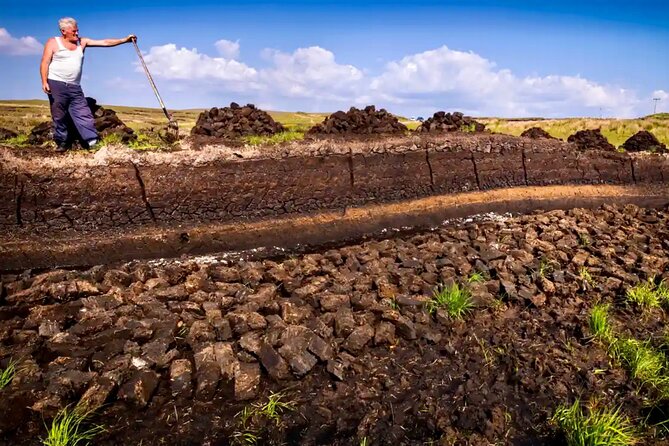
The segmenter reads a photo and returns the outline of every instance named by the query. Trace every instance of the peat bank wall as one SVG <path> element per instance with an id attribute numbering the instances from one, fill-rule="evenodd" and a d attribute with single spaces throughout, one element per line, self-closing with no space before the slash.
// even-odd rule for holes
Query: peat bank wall
<path id="1" fill-rule="evenodd" d="M 669 176 L 669 158 L 663 155 L 577 150 L 573 144 L 496 135 L 466 136 L 457 137 L 301 143 L 293 156 L 239 158 L 235 156 L 174 153 L 156 154 L 132 154 L 100 160 L 94 156 L 66 157 L 19 157 L 9 149 L 0 149 L 0 270 L 97 263 L 139 257 L 160 256 L 307 243 L 331 242 L 376 231 L 388 225 L 426 226 L 445 218 L 485 211 L 527 211 L 537 208 L 597 205 L 607 201 L 632 202 L 648 206 L 664 206 L 669 196 L 664 185 Z M 515 188 L 519 193 L 501 196 L 499 191 Z M 584 185 L 619 186 L 583 189 Z M 431 203 L 420 201 L 431 197 L 442 201 Z M 560 192 L 555 192 L 554 186 L 568 186 Z M 542 191 L 551 191 L 552 197 L 544 197 Z"/>

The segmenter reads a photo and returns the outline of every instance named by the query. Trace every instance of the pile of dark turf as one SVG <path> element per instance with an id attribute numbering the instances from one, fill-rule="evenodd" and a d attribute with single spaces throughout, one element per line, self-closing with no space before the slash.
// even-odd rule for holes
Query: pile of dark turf
<path id="1" fill-rule="evenodd" d="M 531 127 L 522 132 L 520 136 L 529 138 L 534 139 L 556 139 L 543 129 L 538 127 Z"/>
<path id="2" fill-rule="evenodd" d="M 375 106 L 371 105 L 361 109 L 351 107 L 348 112 L 339 111 L 329 116 L 321 123 L 314 126 L 308 130 L 307 135 L 313 136 L 324 135 L 361 135 L 384 134 L 403 134 L 409 130 L 404 124 L 400 123 L 396 116 L 392 115 L 384 109 L 376 110 Z"/>
<path id="3" fill-rule="evenodd" d="M 200 135 L 221 138 L 236 138 L 242 136 L 249 136 L 253 135 L 264 136 L 270 136 L 285 131 L 284 127 L 278 123 L 266 112 L 257 108 L 252 104 L 248 104 L 243 107 L 234 102 L 228 107 L 219 108 L 215 107 L 201 113 L 199 116 L 195 126 L 191 129 L 191 135 Z"/>
<path id="4" fill-rule="evenodd" d="M 581 150 L 595 150 L 616 151 L 616 149 L 613 145 L 609 143 L 605 136 L 601 134 L 601 129 L 595 129 L 593 130 L 585 130 L 579 131 L 568 137 L 568 142 L 573 143 Z"/>
<path id="5" fill-rule="evenodd" d="M 416 130 L 416 132 L 453 132 L 457 131 L 474 132 L 483 132 L 485 128 L 484 124 L 478 122 L 472 118 L 464 115 L 461 112 L 447 113 L 443 111 L 439 111 L 422 123 Z"/>
<path id="6" fill-rule="evenodd" d="M 648 131 L 643 130 L 638 132 L 629 138 L 621 147 L 628 152 L 639 152 L 646 151 L 656 153 L 668 153 L 666 145 L 660 142 L 653 134 Z"/>

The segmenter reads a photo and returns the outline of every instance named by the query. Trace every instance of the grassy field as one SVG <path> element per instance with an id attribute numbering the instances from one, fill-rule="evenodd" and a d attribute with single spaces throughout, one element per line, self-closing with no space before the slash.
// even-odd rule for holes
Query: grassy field
<path id="1" fill-rule="evenodd" d="M 518 136 L 529 127 L 541 127 L 553 136 L 565 140 L 572 134 L 579 130 L 601 128 L 602 132 L 613 145 L 620 146 L 628 138 L 640 130 L 649 130 L 663 143 L 669 145 L 669 113 L 662 113 L 636 119 L 606 119 L 584 118 L 546 119 L 537 118 L 525 119 L 479 118 L 490 131 Z M 25 135 L 37 124 L 50 120 L 48 102 L 41 100 L 0 100 L 0 126 Z M 161 110 L 156 108 L 145 108 L 111 105 L 104 106 L 117 112 L 120 119 L 139 134 L 162 128 L 167 122 Z M 273 118 L 288 128 L 289 134 L 266 142 L 280 142 L 286 140 L 299 139 L 299 135 L 315 124 L 322 122 L 329 113 L 318 113 L 267 111 Z M 182 134 L 188 134 L 195 123 L 199 114 L 203 109 L 175 110 L 173 114 L 178 123 Z M 418 127 L 418 122 L 402 119 L 401 121 L 411 129 Z M 248 141 L 253 144 L 266 141 L 252 138 Z"/>
<path id="2" fill-rule="evenodd" d="M 617 147 L 623 144 L 629 137 L 642 130 L 647 130 L 654 134 L 660 141 L 669 146 L 669 113 L 661 113 L 637 119 L 607 119 L 585 118 L 551 119 L 503 119 L 491 118 L 479 119 L 490 131 L 519 136 L 525 130 L 531 127 L 540 127 L 553 136 L 564 140 L 579 130 L 601 128 L 602 133 L 610 143 Z"/>
<path id="3" fill-rule="evenodd" d="M 21 133 L 28 133 L 35 125 L 51 119 L 48 102 L 40 100 L 0 100 L 0 126 Z M 135 131 L 140 132 L 162 127 L 166 125 L 167 121 L 161 109 L 155 108 L 145 108 L 111 105 L 102 105 L 105 107 L 114 110 L 122 121 Z M 269 113 L 275 121 L 279 122 L 292 131 L 299 131 L 304 132 L 312 126 L 323 121 L 328 113 L 317 113 L 269 111 Z M 189 132 L 196 122 L 198 115 L 205 109 L 171 110 L 174 118 L 178 121 L 180 129 L 184 134 Z"/>

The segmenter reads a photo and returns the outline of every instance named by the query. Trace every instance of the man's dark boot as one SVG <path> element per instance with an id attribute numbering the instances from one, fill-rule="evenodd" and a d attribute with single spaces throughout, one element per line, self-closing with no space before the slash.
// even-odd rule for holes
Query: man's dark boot
<path id="1" fill-rule="evenodd" d="M 56 148 L 56 152 L 61 153 L 62 153 L 66 152 L 69 148 L 69 147 L 66 143 L 62 142 L 60 143 L 58 143 Z"/>

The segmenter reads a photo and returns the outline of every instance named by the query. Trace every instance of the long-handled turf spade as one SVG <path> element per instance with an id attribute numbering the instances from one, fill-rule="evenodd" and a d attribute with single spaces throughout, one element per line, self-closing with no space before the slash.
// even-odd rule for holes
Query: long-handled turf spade
<path id="1" fill-rule="evenodd" d="M 169 143 L 177 141 L 179 136 L 178 122 L 173 119 L 172 115 L 168 112 L 158 91 L 150 73 L 135 39 L 132 40 L 138 56 L 142 65 L 153 90 L 168 121 L 166 132 L 164 139 Z"/>

